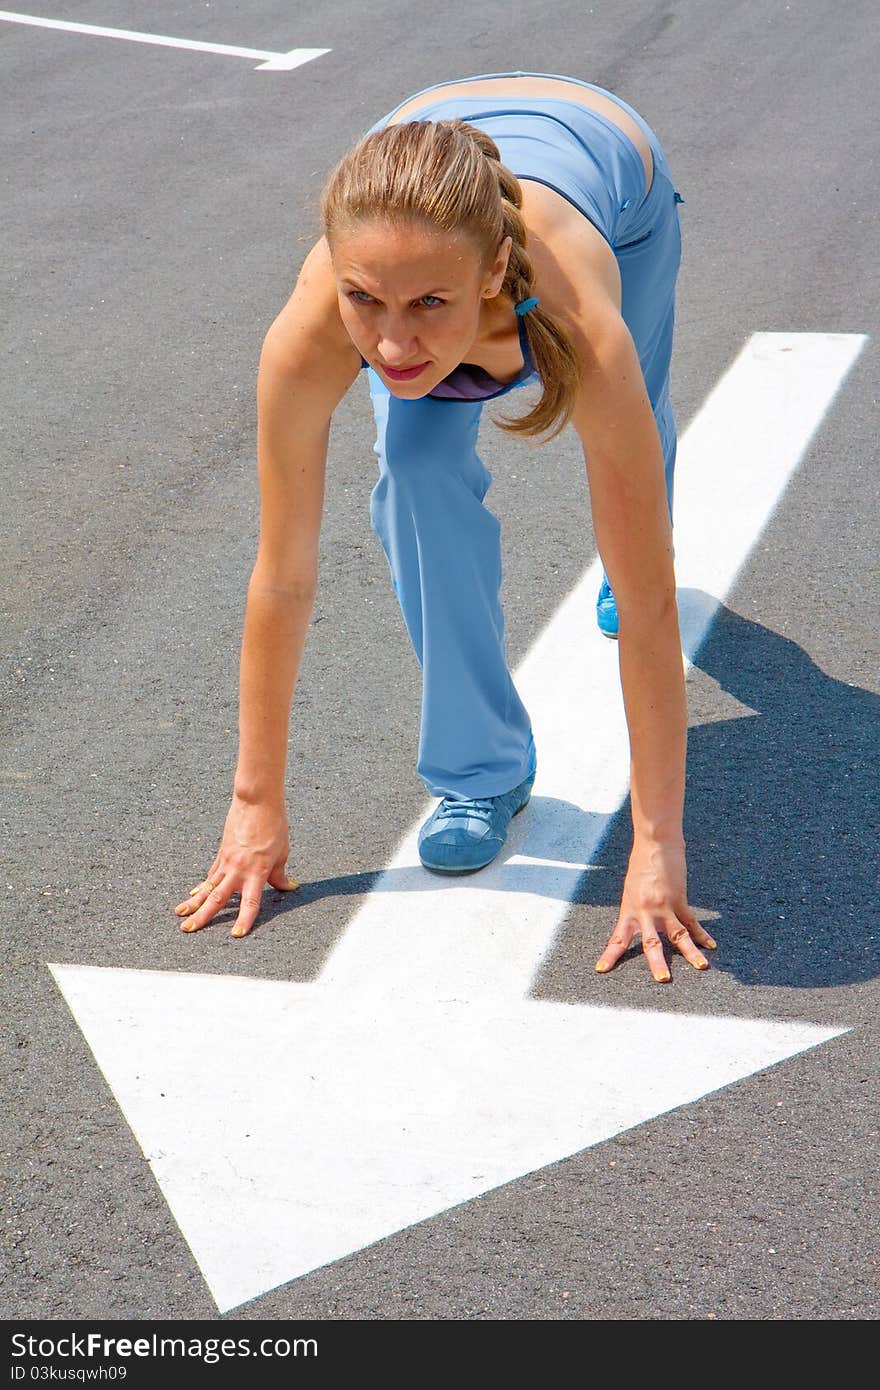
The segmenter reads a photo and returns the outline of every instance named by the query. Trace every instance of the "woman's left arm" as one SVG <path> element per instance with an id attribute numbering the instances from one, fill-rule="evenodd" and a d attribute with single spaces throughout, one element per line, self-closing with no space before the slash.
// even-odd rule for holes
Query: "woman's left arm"
<path id="1" fill-rule="evenodd" d="M 621 684 L 630 742 L 633 843 L 616 926 L 595 967 L 601 974 L 612 968 L 639 934 L 654 980 L 670 980 L 661 937 L 665 937 L 700 971 L 709 965 L 700 948 L 716 946 L 688 905 L 683 822 L 687 718 L 670 523 L 662 445 L 633 339 L 620 313 L 620 274 L 610 246 L 580 217 L 575 224 L 552 227 L 553 235 L 532 240 L 549 310 L 558 309 L 577 349 L 581 380 L 571 421 L 584 447 L 596 541 L 617 606 Z"/>
<path id="2" fill-rule="evenodd" d="M 688 907 L 683 829 L 687 727 L 684 676 L 675 593 L 672 536 L 665 485 L 663 451 L 635 345 L 621 314 L 621 281 L 618 263 L 609 243 L 590 222 L 564 201 L 527 181 L 523 182 L 535 291 L 547 308 L 563 322 L 578 355 L 579 385 L 571 420 L 584 448 L 597 545 L 615 597 L 619 621 L 619 662 L 630 746 L 633 843 L 616 926 L 595 968 L 601 973 L 611 969 L 639 934 L 654 979 L 670 979 L 662 942 L 663 935 L 696 967 L 704 970 L 708 963 L 700 948 L 716 945 Z"/>
<path id="3" fill-rule="evenodd" d="M 610 301 L 603 309 L 599 292 L 593 298 L 588 325 L 573 326 L 582 372 L 573 421 L 585 451 L 596 541 L 616 602 L 619 620 L 619 665 L 630 743 L 633 841 L 617 924 L 595 967 L 601 974 L 611 969 L 639 934 L 654 980 L 670 980 L 662 942 L 663 935 L 698 970 L 709 965 L 700 948 L 716 945 L 688 907 L 683 820 L 687 732 L 685 684 L 675 592 L 672 534 L 665 488 L 663 451 L 635 346 L 617 307 Z"/>

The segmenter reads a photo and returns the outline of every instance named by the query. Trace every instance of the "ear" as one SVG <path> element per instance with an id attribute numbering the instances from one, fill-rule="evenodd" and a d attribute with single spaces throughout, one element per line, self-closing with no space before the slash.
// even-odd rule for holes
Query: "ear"
<path id="1" fill-rule="evenodd" d="M 500 241 L 492 266 L 484 279 L 483 298 L 494 298 L 502 288 L 507 269 L 512 248 L 512 237 L 508 235 Z"/>

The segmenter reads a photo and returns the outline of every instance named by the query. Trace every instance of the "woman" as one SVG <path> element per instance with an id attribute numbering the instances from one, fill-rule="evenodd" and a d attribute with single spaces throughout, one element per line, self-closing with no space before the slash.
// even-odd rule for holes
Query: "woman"
<path id="1" fill-rule="evenodd" d="M 601 630 L 618 638 L 621 675 L 631 745 L 633 842 L 617 925 L 595 969 L 610 970 L 638 933 L 655 980 L 669 980 L 661 935 L 701 970 L 714 943 L 688 906 L 683 831 L 686 711 L 673 567 L 671 509 L 676 430 L 669 395 L 675 280 L 680 258 L 679 201 L 662 148 L 645 120 L 611 93 L 580 80 L 545 74 L 487 74 L 426 89 L 378 121 L 329 176 L 322 198 L 324 235 L 306 259 L 291 298 L 265 336 L 258 377 L 258 462 L 262 500 L 259 548 L 249 587 L 242 648 L 239 761 L 222 843 L 207 877 L 177 909 L 185 931 L 201 929 L 238 891 L 242 896 L 232 935 L 245 936 L 254 925 L 264 884 L 290 889 L 284 780 L 289 712 L 315 595 L 327 441 L 332 413 L 363 367 L 367 368 L 376 422 L 379 472 L 370 511 L 424 678 L 418 773 L 440 803 L 419 832 L 419 852 L 424 866 L 439 873 L 470 872 L 492 861 L 505 841 L 510 820 L 529 800 L 537 764 L 529 717 L 513 685 L 505 657 L 498 520 L 482 505 L 491 477 L 474 450 L 483 402 L 537 379 L 543 394 L 532 410 L 500 427 L 553 438 L 570 421 L 584 447 L 597 542 L 606 572 L 596 611 Z"/>

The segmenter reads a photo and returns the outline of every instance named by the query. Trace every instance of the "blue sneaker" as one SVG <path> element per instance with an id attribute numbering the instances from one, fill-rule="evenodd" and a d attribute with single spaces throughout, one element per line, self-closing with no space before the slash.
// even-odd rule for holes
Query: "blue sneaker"
<path id="1" fill-rule="evenodd" d="M 533 747 L 530 773 L 526 778 L 510 792 L 492 797 L 461 800 L 445 797 L 421 828 L 417 839 L 421 863 L 428 869 L 443 873 L 461 873 L 474 871 L 488 865 L 496 856 L 506 841 L 510 821 L 529 801 L 536 773 L 536 755 Z"/>
<path id="2" fill-rule="evenodd" d="M 618 616 L 615 599 L 605 574 L 598 594 L 596 610 L 597 614 L 597 622 L 600 632 L 605 636 L 612 639 L 618 639 Z"/>

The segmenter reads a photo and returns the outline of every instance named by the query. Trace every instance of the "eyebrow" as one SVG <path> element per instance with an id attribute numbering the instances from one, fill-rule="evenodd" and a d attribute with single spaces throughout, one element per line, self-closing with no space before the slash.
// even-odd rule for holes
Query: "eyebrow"
<path id="1" fill-rule="evenodd" d="M 422 291 L 416 295 L 409 297 L 414 298 L 419 298 L 427 296 L 434 296 L 447 295 L 455 292 L 451 289 L 439 288 Z M 341 283 L 369 294 L 373 297 L 373 292 L 367 290 L 355 280 L 349 277 L 341 277 Z"/>

